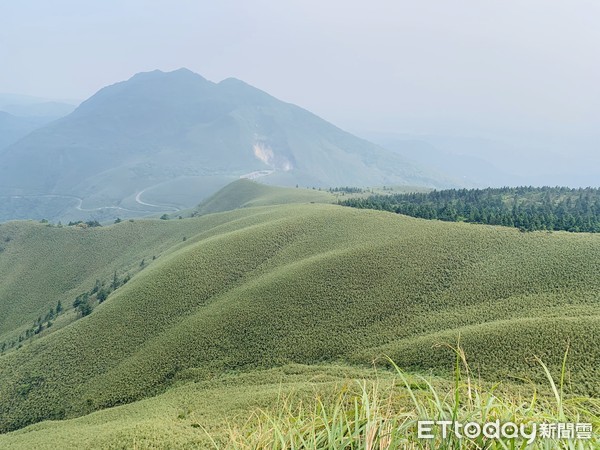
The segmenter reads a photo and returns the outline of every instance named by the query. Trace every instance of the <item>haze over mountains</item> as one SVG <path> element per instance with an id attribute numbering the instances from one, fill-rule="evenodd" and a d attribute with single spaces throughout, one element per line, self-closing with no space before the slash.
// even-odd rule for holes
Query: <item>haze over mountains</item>
<path id="1" fill-rule="evenodd" d="M 433 170 L 427 170 L 407 158 L 347 133 L 302 108 L 281 101 L 237 79 L 227 79 L 215 84 L 186 69 L 167 73 L 157 71 L 137 74 L 128 80 L 102 89 L 67 116 L 34 131 L 0 152 L 0 193 L 6 200 L 0 208 L 0 220 L 19 218 L 41 218 L 54 219 L 81 218 L 86 215 L 102 219 L 177 210 L 194 205 L 226 184 L 242 176 L 261 179 L 270 184 L 324 187 L 348 185 L 365 186 L 404 184 L 441 187 L 455 185 L 454 181 Z"/>
<path id="2" fill-rule="evenodd" d="M 0 110 L 19 117 L 37 117 L 44 118 L 49 121 L 59 118 L 71 113 L 81 101 L 74 100 L 65 100 L 49 99 L 25 95 L 13 94 L 0 94 Z"/>
<path id="3" fill-rule="evenodd" d="M 73 104 L 28 96 L 11 94 L 0 94 L 0 152 L 6 147 L 14 143 L 34 130 L 70 113 L 77 107 Z"/>
<path id="4" fill-rule="evenodd" d="M 530 186 L 562 186 L 579 187 L 598 186 L 600 161 L 600 154 L 596 151 L 600 145 L 600 137 L 592 134 L 561 134 L 559 130 L 545 130 L 528 136 L 513 132 L 484 134 L 457 129 L 455 134 L 374 132 L 359 132 L 358 135 L 404 156 L 409 155 L 414 161 L 432 169 L 443 170 L 447 175 L 460 180 L 464 183 L 475 187 Z"/>
<path id="5" fill-rule="evenodd" d="M 19 117 L 11 114 L 4 111 L 0 111 L 0 150 L 19 140 L 37 128 L 44 125 L 46 121 L 42 119 L 27 117 Z"/>
<path id="6" fill-rule="evenodd" d="M 591 157 L 566 156 L 560 149 L 580 149 L 585 154 L 594 141 L 583 136 L 576 142 L 549 138 L 518 144 L 474 137 L 446 136 L 372 132 L 360 133 L 365 140 L 344 131 L 300 107 L 279 100 L 239 80 L 231 78 L 214 83 L 186 69 L 171 72 L 156 71 L 137 74 L 130 79 L 104 88 L 78 107 L 68 103 L 18 95 L 0 94 L 0 219 L 101 220 L 159 214 L 192 207 L 232 181 L 244 177 L 275 185 L 313 187 L 407 185 L 431 187 L 478 187 L 516 185 L 559 185 L 581 186 L 596 185 L 598 162 Z"/>

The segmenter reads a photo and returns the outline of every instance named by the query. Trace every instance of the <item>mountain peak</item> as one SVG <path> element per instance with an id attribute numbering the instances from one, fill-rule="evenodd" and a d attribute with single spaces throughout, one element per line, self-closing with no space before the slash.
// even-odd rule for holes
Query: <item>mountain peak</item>
<path id="1" fill-rule="evenodd" d="M 127 80 L 103 88 L 79 106 L 75 112 L 75 116 L 79 116 L 91 114 L 107 114 L 120 117 L 126 112 L 131 113 L 136 111 L 142 115 L 149 114 L 149 110 L 159 108 L 164 110 L 177 109 L 177 106 L 188 105 L 206 97 L 207 93 L 217 85 L 210 81 L 186 68 L 181 68 L 173 71 L 167 72 L 157 69 L 152 71 L 137 73 Z"/>
<path id="2" fill-rule="evenodd" d="M 186 68 L 180 68 L 175 70 L 166 72 L 158 69 L 152 71 L 146 72 L 139 72 L 129 79 L 132 80 L 146 80 L 169 79 L 194 79 L 197 81 L 202 81 L 206 82 L 208 80 L 202 76 Z"/>
<path id="3" fill-rule="evenodd" d="M 224 79 L 217 84 L 222 85 L 248 85 L 248 84 L 241 80 L 237 78 L 233 77 L 229 77 L 229 78 Z"/>

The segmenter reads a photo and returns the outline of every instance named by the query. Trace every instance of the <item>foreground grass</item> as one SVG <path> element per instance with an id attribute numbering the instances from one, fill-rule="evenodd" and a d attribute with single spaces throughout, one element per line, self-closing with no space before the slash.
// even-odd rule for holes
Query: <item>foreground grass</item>
<path id="1" fill-rule="evenodd" d="M 409 374 L 396 367 L 393 371 L 358 368 L 340 365 L 311 366 L 293 364 L 274 369 L 237 374 L 224 374 L 209 381 L 201 381 L 194 369 L 181 374 L 175 387 L 156 397 L 90 414 L 76 419 L 43 422 L 0 436 L 0 448 L 5 449 L 172 449 L 405 449 L 576 449 L 596 449 L 600 443 L 597 435 L 588 441 L 538 439 L 529 447 L 523 440 L 487 441 L 480 439 L 443 439 L 438 430 L 433 440 L 417 439 L 417 420 L 454 420 L 464 423 L 471 421 L 479 423 L 496 420 L 501 422 L 530 423 L 584 422 L 593 424 L 595 431 L 600 428 L 600 402 L 596 399 L 564 396 L 560 381 L 549 376 L 547 386 L 503 384 L 493 385 L 471 377 L 465 369 L 456 372 L 454 380 Z"/>
<path id="2" fill-rule="evenodd" d="M 234 427 L 241 427 L 255 411 L 275 407 L 282 396 L 293 394 L 296 399 L 307 402 L 316 396 L 325 396 L 356 379 L 373 380 L 376 374 L 371 370 L 339 365 L 313 366 L 290 364 L 275 369 L 223 374 L 205 382 L 195 368 L 182 372 L 177 378 L 175 386 L 163 394 L 126 405 L 107 409 L 74 419 L 42 422 L 11 433 L 0 434 L 0 449 L 84 449 L 214 448 L 213 442 L 224 448 L 229 440 L 229 430 Z M 378 375 L 386 384 L 391 382 L 391 373 L 385 371 Z"/>
<path id="3" fill-rule="evenodd" d="M 471 378 L 463 350 L 457 347 L 457 364 L 454 384 L 449 390 L 424 377 L 408 375 L 392 362 L 397 376 L 392 382 L 377 380 L 356 380 L 324 396 L 319 395 L 307 401 L 289 395 L 282 397 L 274 408 L 256 410 L 244 425 L 230 428 L 227 449 L 381 449 L 591 449 L 597 449 L 600 444 L 597 434 L 591 433 L 590 437 L 574 433 L 570 438 L 563 438 L 558 431 L 546 437 L 541 430 L 542 424 L 590 424 L 595 431 L 600 425 L 600 400 L 588 398 L 563 398 L 565 364 L 558 386 L 544 362 L 538 360 L 547 375 L 550 396 L 540 396 L 535 388 L 527 399 L 516 392 L 502 391 L 499 385 L 491 388 Z M 526 436 L 511 437 L 483 434 L 465 436 L 464 428 L 455 432 L 454 423 L 464 424 L 509 423 L 525 427 Z M 432 426 L 427 429 L 427 439 L 419 435 L 419 421 L 444 421 L 452 424 L 449 432 L 443 433 L 441 427 Z M 464 364 L 465 375 L 461 376 L 460 363 Z M 214 448 L 222 447 L 213 439 Z"/>

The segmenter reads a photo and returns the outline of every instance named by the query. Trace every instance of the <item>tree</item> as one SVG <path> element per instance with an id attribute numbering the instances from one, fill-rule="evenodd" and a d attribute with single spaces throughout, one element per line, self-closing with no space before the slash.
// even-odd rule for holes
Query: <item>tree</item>
<path id="1" fill-rule="evenodd" d="M 80 316 L 83 317 L 91 313 L 92 309 L 89 303 L 89 299 L 90 295 L 87 291 L 77 297 L 73 303 L 73 307 L 77 310 Z"/>
<path id="2" fill-rule="evenodd" d="M 87 302 L 82 304 L 81 304 L 78 310 L 81 317 L 84 317 L 88 315 L 92 312 L 92 308 Z"/>
<path id="3" fill-rule="evenodd" d="M 106 299 L 108 296 L 108 292 L 104 287 L 97 292 L 97 296 L 96 296 L 99 303 L 101 303 L 106 300 Z"/>
<path id="4" fill-rule="evenodd" d="M 102 282 L 98 279 L 96 279 L 94 288 L 92 289 L 91 294 L 97 293 L 102 287 Z"/>
<path id="5" fill-rule="evenodd" d="M 44 319 L 44 321 L 48 322 L 52 320 L 55 316 L 55 313 L 54 308 L 51 308 L 47 314 L 46 315 Z"/>
<path id="6" fill-rule="evenodd" d="M 116 290 L 120 285 L 120 282 L 116 272 L 115 270 L 113 277 L 113 279 L 111 285 L 112 290 Z"/>

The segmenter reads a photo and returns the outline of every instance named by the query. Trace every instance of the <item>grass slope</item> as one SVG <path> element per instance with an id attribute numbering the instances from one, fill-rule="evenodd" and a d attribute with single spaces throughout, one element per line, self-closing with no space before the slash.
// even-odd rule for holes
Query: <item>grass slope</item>
<path id="1" fill-rule="evenodd" d="M 317 190 L 268 186 L 245 179 L 241 179 L 226 186 L 198 206 L 193 214 L 200 215 L 228 211 L 236 209 L 257 206 L 300 203 L 334 203 L 335 197 L 330 193 Z"/>
<path id="2" fill-rule="evenodd" d="M 91 290 L 96 280 L 109 281 L 115 271 L 121 276 L 126 272 L 136 273 L 142 258 L 149 264 L 154 256 L 159 257 L 172 246 L 181 242 L 184 236 L 191 236 L 199 231 L 198 224 L 190 221 L 158 221 L 142 220 L 133 222 L 128 221 L 108 227 L 82 229 L 77 227 L 53 227 L 33 222 L 13 222 L 0 225 L 0 325 L 0 342 L 7 340 L 45 314 L 61 300 L 64 307 L 70 305 L 78 294 Z"/>
<path id="3" fill-rule="evenodd" d="M 339 365 L 311 366 L 291 364 L 276 368 L 246 373 L 226 373 L 207 381 L 200 380 L 195 369 L 180 372 L 174 387 L 155 397 L 93 413 L 80 418 L 40 423 L 0 436 L 0 446 L 4 449 L 34 448 L 38 449 L 123 448 L 222 448 L 233 449 L 282 448 L 375 448 L 395 450 L 399 448 L 444 449 L 512 448 L 510 440 L 485 442 L 481 439 L 443 440 L 439 435 L 433 440 L 418 440 L 416 434 L 416 422 L 441 416 L 448 420 L 454 415 L 461 422 L 476 420 L 481 423 L 498 419 L 502 422 L 583 422 L 592 423 L 595 430 L 600 424 L 600 403 L 588 399 L 561 397 L 552 401 L 549 387 L 534 394 L 531 386 L 519 387 L 509 382 L 497 387 L 464 376 L 453 382 L 442 378 L 414 376 L 402 372 L 355 368 Z M 577 442 L 562 440 L 539 440 L 527 449 L 565 448 L 594 449 L 600 443 L 599 436 Z"/>
<path id="4" fill-rule="evenodd" d="M 323 393 L 348 383 L 352 377 L 371 379 L 375 376 L 373 370 L 361 370 L 342 366 L 314 367 L 298 365 L 288 365 L 283 367 L 244 374 L 225 374 L 209 381 L 195 381 L 193 371 L 181 375 L 179 384 L 164 394 L 127 405 L 96 412 L 76 419 L 43 422 L 12 433 L 0 435 L 0 447 L 4 449 L 34 448 L 39 449 L 126 448 L 211 448 L 211 441 L 202 427 L 221 444 L 227 441 L 228 429 L 226 422 L 241 427 L 256 408 L 265 408 L 276 403 L 283 393 L 293 394 L 298 398 L 311 399 L 315 393 Z M 389 380 L 389 376 L 382 375 L 384 379 Z"/>
<path id="5" fill-rule="evenodd" d="M 401 367 L 447 373 L 454 367 L 453 355 L 432 344 L 457 342 L 458 335 L 468 355 L 474 355 L 473 370 L 490 379 L 509 375 L 543 381 L 543 372 L 531 362 L 532 355 L 542 356 L 556 374 L 566 345 L 570 343 L 569 390 L 595 395 L 600 392 L 599 303 L 600 235 L 557 233 L 523 233 L 507 228 L 427 221 L 382 212 L 358 210 L 320 203 L 247 208 L 185 220 L 136 222 L 95 230 L 43 229 L 55 233 L 96 232 L 110 242 L 126 227 L 136 227 L 135 236 L 158 228 L 178 243 L 112 295 L 89 316 L 24 345 L 21 349 L 0 357 L 0 430 L 7 431 L 49 418 L 67 418 L 130 402 L 164 391 L 184 371 L 194 368 L 197 379 L 208 379 L 227 370 L 248 371 L 295 363 L 310 364 L 343 360 L 366 365 L 387 351 Z M 50 249 L 39 257 L 65 251 L 65 241 L 49 241 Z M 183 228 L 188 239 L 180 242 Z M 115 245 L 127 252 L 124 242 Z"/>

